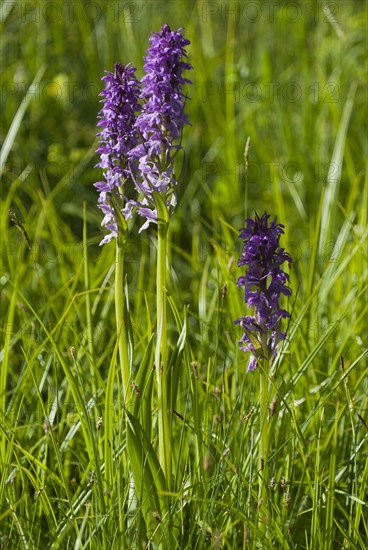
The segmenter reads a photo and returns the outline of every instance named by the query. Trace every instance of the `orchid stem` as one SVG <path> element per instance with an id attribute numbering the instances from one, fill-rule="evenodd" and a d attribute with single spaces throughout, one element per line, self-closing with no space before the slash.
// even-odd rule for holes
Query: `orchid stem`
<path id="1" fill-rule="evenodd" d="M 166 325 L 166 267 L 167 237 L 168 223 L 159 221 L 158 228 L 157 276 L 157 340 L 155 356 L 158 396 L 158 417 L 159 439 L 159 457 L 161 466 L 167 482 L 168 489 L 170 490 L 171 466 L 170 423 L 168 403 L 169 399 L 168 390 L 168 371 L 167 348 Z"/>
<path id="2" fill-rule="evenodd" d="M 130 390 L 129 384 L 130 370 L 129 359 L 127 345 L 127 334 L 126 325 L 125 304 L 124 281 L 124 247 L 119 242 L 117 238 L 116 251 L 115 289 L 115 301 L 116 323 L 121 373 L 123 390 L 123 401 L 125 405 L 129 402 Z"/>
<path id="3" fill-rule="evenodd" d="M 269 390 L 268 371 L 269 363 L 268 361 L 264 361 L 260 369 L 260 435 L 259 458 L 259 471 L 260 475 L 259 494 L 259 527 L 261 532 L 266 534 L 269 519 L 268 515 L 269 511 L 268 502 L 268 492 L 267 488 L 268 480 L 268 459 L 269 437 L 268 409 L 269 407 Z"/>

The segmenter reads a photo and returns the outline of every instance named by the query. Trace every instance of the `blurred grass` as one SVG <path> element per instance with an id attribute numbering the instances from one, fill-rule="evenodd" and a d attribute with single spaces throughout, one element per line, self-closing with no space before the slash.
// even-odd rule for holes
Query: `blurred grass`
<path id="1" fill-rule="evenodd" d="M 247 215 L 266 210 L 286 225 L 283 244 L 296 259 L 291 269 L 293 315 L 285 345 L 275 364 L 273 434 L 270 450 L 273 476 L 271 530 L 277 548 L 365 548 L 368 536 L 367 481 L 367 207 L 368 203 L 365 69 L 367 5 L 361 1 L 284 3 L 178 1 L 154 2 L 3 2 L 1 9 L 1 103 L 0 140 L 2 144 L 1 189 L 1 402 L 0 548 L 120 548 L 124 536 L 139 548 L 129 480 L 121 479 L 119 465 L 124 459 L 124 428 L 120 417 L 119 388 L 107 376 L 114 359 L 114 246 L 99 248 L 101 216 L 93 183 L 98 180 L 95 134 L 102 74 L 117 61 L 134 63 L 140 76 L 149 34 L 168 22 L 172 28 L 185 27 L 192 70 L 187 109 L 192 126 L 184 129 L 179 203 L 170 228 L 170 294 L 177 313 L 169 316 L 171 348 L 176 347 L 183 308 L 188 305 L 185 349 L 178 381 L 178 410 L 172 427 L 177 453 L 176 515 L 180 518 L 182 548 L 255 548 L 257 503 L 255 490 L 258 417 L 256 376 L 245 374 L 247 359 L 237 348 L 234 320 L 245 312 L 241 294 L 235 283 L 240 274 L 235 263 L 241 247 L 236 234 Z M 155 327 L 155 231 L 137 237 L 137 223 L 131 227 L 127 267 L 137 374 Z M 32 243 L 30 251 L 21 231 L 10 220 L 9 209 L 22 221 Z M 121 531 L 122 507 L 130 513 L 128 536 Z M 103 481 L 118 483 L 118 493 L 110 499 Z M 244 167 L 244 147 L 249 135 L 248 171 Z M 111 454 L 106 440 L 115 437 Z M 106 424 L 95 428 L 100 416 Z"/>

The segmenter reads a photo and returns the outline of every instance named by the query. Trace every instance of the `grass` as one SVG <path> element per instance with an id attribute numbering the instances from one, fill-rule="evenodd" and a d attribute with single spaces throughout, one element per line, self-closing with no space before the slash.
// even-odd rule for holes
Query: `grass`
<path id="1" fill-rule="evenodd" d="M 216 548 L 364 549 L 368 546 L 367 363 L 368 202 L 365 75 L 366 3 L 355 1 L 275 3 L 176 1 L 169 4 L 158 1 L 115 3 L 96 2 L 50 3 L 6 1 L 1 8 L 1 196 L 0 549 L 44 549 L 167 548 Z M 153 228 L 138 236 L 138 222 L 131 225 L 125 255 L 125 293 L 129 304 L 128 349 L 133 371 L 130 403 L 124 403 L 116 335 L 114 281 L 116 264 L 114 243 L 99 248 L 101 216 L 93 183 L 98 180 L 95 132 L 102 73 L 118 61 L 135 64 L 140 77 L 148 36 L 167 22 L 174 28 L 185 26 L 192 72 L 187 111 L 192 125 L 183 131 L 184 152 L 178 162 L 180 176 L 179 205 L 170 223 L 167 278 L 167 345 L 170 367 L 171 491 L 168 496 L 157 459 L 157 408 L 155 371 L 157 232 Z M 272 368 L 270 379 L 268 466 L 271 481 L 267 489 L 270 518 L 266 534 L 258 524 L 259 372 L 246 374 L 247 356 L 239 350 L 235 319 L 246 313 L 241 290 L 235 285 L 241 270 L 235 265 L 240 251 L 239 229 L 254 211 L 267 211 L 285 225 L 283 245 L 295 259 L 290 272 L 293 293 L 288 305 L 292 313 L 286 340 Z"/>

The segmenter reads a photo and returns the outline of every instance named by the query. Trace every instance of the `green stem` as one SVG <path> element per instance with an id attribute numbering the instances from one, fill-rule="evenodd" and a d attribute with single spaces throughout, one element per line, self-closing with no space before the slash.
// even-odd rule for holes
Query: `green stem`
<path id="1" fill-rule="evenodd" d="M 158 227 L 157 279 L 157 342 L 155 355 L 158 395 L 158 416 L 159 438 L 159 457 L 161 466 L 167 482 L 168 489 L 170 490 L 171 468 L 170 423 L 168 401 L 169 397 L 168 392 L 168 372 L 167 349 L 166 324 L 166 266 L 167 244 L 167 237 L 168 223 L 165 221 L 159 222 Z"/>
<path id="2" fill-rule="evenodd" d="M 260 435 L 259 458 L 260 486 L 259 484 L 259 528 L 262 533 L 266 533 L 269 519 L 268 514 L 269 509 L 268 504 L 268 493 L 267 489 L 268 479 L 268 458 L 269 436 L 268 410 L 269 408 L 269 386 L 268 375 L 269 361 L 264 360 L 262 363 L 260 370 Z"/>
<path id="3" fill-rule="evenodd" d="M 122 395 L 119 396 L 119 406 L 122 401 L 123 406 L 128 407 L 131 393 L 130 380 L 130 365 L 128 349 L 128 332 L 126 324 L 127 315 L 125 294 L 124 291 L 124 254 L 128 228 L 126 221 L 121 212 L 121 200 L 123 196 L 123 187 L 124 181 L 119 192 L 121 192 L 120 196 L 111 195 L 111 202 L 114 209 L 118 227 L 118 235 L 116 241 L 115 289 L 115 304 L 116 326 L 121 374 L 122 384 Z M 122 475 L 125 471 L 125 480 L 129 475 L 129 471 L 123 456 L 122 467 L 118 469 L 118 486 L 119 520 L 120 532 L 122 536 L 120 540 L 122 549 L 125 550 L 127 546 L 124 530 L 125 530 L 125 521 L 124 506 L 122 500 L 121 483 Z"/>
<path id="4" fill-rule="evenodd" d="M 123 391 L 123 403 L 126 404 L 129 402 L 130 390 L 129 382 L 130 376 L 130 368 L 127 344 L 127 333 L 125 319 L 126 319 L 125 312 L 124 276 L 124 247 L 119 244 L 119 239 L 117 239 L 116 250 L 115 290 L 115 301 L 116 323 L 120 362 Z"/>

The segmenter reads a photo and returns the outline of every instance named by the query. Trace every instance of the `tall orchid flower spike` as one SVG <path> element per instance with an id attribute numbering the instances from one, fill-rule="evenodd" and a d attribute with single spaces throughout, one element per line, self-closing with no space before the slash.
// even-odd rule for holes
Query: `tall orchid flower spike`
<path id="1" fill-rule="evenodd" d="M 98 205 L 105 215 L 102 224 L 111 232 L 101 241 L 101 245 L 116 239 L 115 284 L 115 305 L 117 336 L 119 344 L 119 353 L 123 386 L 123 399 L 128 399 L 130 388 L 130 363 L 127 343 L 126 308 L 126 301 L 124 293 L 124 252 L 127 235 L 127 225 L 126 221 L 132 214 L 131 204 L 128 196 L 135 191 L 132 168 L 127 153 L 138 144 L 138 133 L 134 127 L 136 115 L 141 109 L 139 103 L 140 85 L 135 76 L 136 69 L 129 65 L 123 66 L 117 62 L 113 73 L 109 71 L 102 79 L 105 83 L 105 87 L 101 94 L 103 98 L 103 106 L 98 116 L 100 120 L 97 125 L 103 128 L 98 134 L 100 141 L 98 151 L 101 161 L 96 165 L 103 169 L 104 180 L 94 184 L 100 193 Z"/>
<path id="2" fill-rule="evenodd" d="M 183 60 L 187 57 L 185 46 L 191 42 L 184 38 L 180 30 L 172 31 L 166 23 L 160 33 L 153 33 L 150 39 L 151 45 L 147 52 L 144 68 L 146 74 L 142 79 L 142 91 L 140 96 L 145 102 L 135 124 L 135 128 L 140 137 L 140 144 L 129 153 L 129 158 L 138 163 L 136 182 L 137 190 L 140 196 L 136 204 L 138 208 L 138 214 L 147 220 L 139 231 L 146 229 L 151 222 L 157 223 L 159 215 L 157 211 L 164 207 L 169 215 L 175 208 L 176 204 L 174 189 L 177 184 L 177 180 L 174 173 L 174 157 L 178 150 L 183 149 L 178 142 L 184 124 L 189 124 L 187 117 L 184 112 L 184 105 L 187 98 L 183 91 L 183 86 L 191 82 L 182 76 L 183 71 L 191 69 L 191 65 Z"/>
<path id="3" fill-rule="evenodd" d="M 132 214 L 132 207 L 127 196 L 128 191 L 127 187 L 134 188 L 132 177 L 132 168 L 127 154 L 138 144 L 138 135 L 134 125 L 136 121 L 136 114 L 142 109 L 139 104 L 140 84 L 135 76 L 136 69 L 129 65 L 123 66 L 117 62 L 114 72 L 109 72 L 101 79 L 105 81 L 105 87 L 101 94 L 104 104 L 98 116 L 99 120 L 98 125 L 104 128 L 97 134 L 100 139 L 100 144 L 97 150 L 101 159 L 97 166 L 103 169 L 104 181 L 97 182 L 95 186 L 99 192 L 99 207 L 105 215 L 102 223 L 111 233 L 106 235 L 100 244 L 105 244 L 118 236 L 118 226 L 122 219 L 128 219 Z"/>
<path id="4" fill-rule="evenodd" d="M 238 279 L 237 285 L 244 287 L 244 298 L 252 314 L 240 318 L 235 321 L 245 331 L 239 343 L 242 349 L 251 355 L 248 366 L 247 372 L 256 370 L 259 366 L 260 374 L 259 408 L 260 414 L 259 451 L 259 514 L 258 521 L 260 532 L 267 536 L 268 532 L 269 516 L 268 488 L 269 481 L 268 450 L 270 437 L 268 416 L 270 395 L 269 386 L 269 372 L 273 357 L 277 354 L 279 342 L 285 338 L 285 333 L 281 328 L 282 319 L 290 317 L 290 313 L 279 306 L 280 295 L 291 296 L 291 290 L 287 285 L 290 277 L 281 267 L 284 262 L 292 263 L 292 257 L 279 246 L 280 236 L 284 233 L 282 225 L 277 223 L 276 217 L 268 226 L 268 220 L 270 216 L 265 213 L 260 217 L 256 214 L 255 219 L 247 219 L 245 228 L 241 229 L 239 237 L 243 240 L 244 246 L 238 262 L 238 266 L 247 266 L 246 274 Z"/>
<path id="5" fill-rule="evenodd" d="M 290 276 L 280 267 L 285 262 L 292 263 L 292 258 L 279 245 L 280 236 L 284 233 L 282 224 L 277 224 L 276 217 L 268 226 L 268 220 L 270 216 L 265 213 L 260 217 L 256 214 L 255 219 L 247 219 L 245 228 L 241 229 L 239 237 L 244 241 L 244 246 L 238 262 L 238 266 L 247 266 L 247 273 L 238 279 L 237 285 L 244 287 L 244 300 L 252 311 L 252 315 L 242 317 L 234 321 L 244 329 L 244 334 L 239 342 L 242 350 L 251 354 L 247 371 L 256 370 L 258 359 L 262 358 L 268 360 L 276 355 L 278 343 L 285 338 L 285 333 L 281 328 L 281 319 L 290 317 L 290 313 L 279 307 L 280 295 L 291 296 L 291 290 L 287 285 Z"/>

